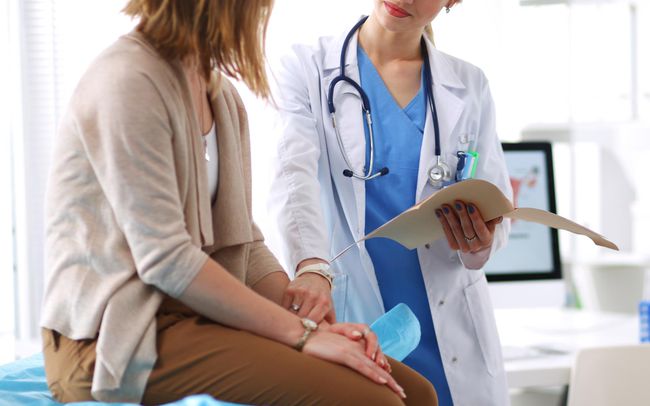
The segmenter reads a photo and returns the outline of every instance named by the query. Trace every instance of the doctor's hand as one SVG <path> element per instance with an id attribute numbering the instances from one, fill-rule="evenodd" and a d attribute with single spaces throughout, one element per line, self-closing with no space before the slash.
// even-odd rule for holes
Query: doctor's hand
<path id="1" fill-rule="evenodd" d="M 436 214 L 442 226 L 449 245 L 452 250 L 459 250 L 463 253 L 477 253 L 491 248 L 493 242 L 494 234 L 497 225 L 503 221 L 503 217 L 499 217 L 489 221 L 485 222 L 480 212 L 476 206 L 471 203 L 466 203 L 462 201 L 455 201 L 453 205 L 446 204 L 436 210 Z"/>
<path id="2" fill-rule="evenodd" d="M 281 306 L 295 313 L 300 317 L 305 317 L 318 323 L 324 320 L 331 324 L 336 322 L 335 312 L 332 300 L 329 282 L 322 276 L 312 273 L 306 273 L 292 280 L 285 289 Z"/>

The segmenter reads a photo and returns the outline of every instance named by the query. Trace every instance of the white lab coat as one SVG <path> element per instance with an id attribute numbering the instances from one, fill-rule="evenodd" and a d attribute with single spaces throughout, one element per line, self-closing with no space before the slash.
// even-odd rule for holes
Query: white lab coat
<path id="1" fill-rule="evenodd" d="M 316 46 L 295 45 L 291 55 L 284 58 L 276 76 L 276 98 L 281 118 L 275 174 L 268 206 L 282 236 L 282 247 L 287 269 L 293 271 L 301 260 L 314 257 L 328 259 L 365 234 L 365 181 L 342 176 L 345 162 L 339 149 L 327 107 L 327 91 L 331 80 L 339 74 L 340 53 L 344 37 L 320 39 Z M 485 276 L 482 270 L 468 270 L 462 264 L 457 253 L 450 250 L 446 241 L 442 240 L 417 249 L 447 380 L 456 406 L 509 405 L 499 340 Z M 508 196 L 512 195 L 502 150 L 496 134 L 494 108 L 486 77 L 477 67 L 442 53 L 428 43 L 444 160 L 455 171 L 458 150 L 476 149 L 480 155 L 476 176 L 494 183 Z M 364 246 L 360 244 L 332 264 L 337 275 L 333 295 L 338 320 L 370 323 L 385 312 L 371 260 Z M 350 85 L 338 84 L 334 96 L 338 124 L 346 150 L 357 174 L 363 171 L 366 150 L 360 98 Z M 417 202 L 436 191 L 427 182 L 427 173 L 434 160 L 434 135 L 431 117 L 428 111 L 423 138 L 417 184 Z M 350 43 L 346 61 L 346 74 L 359 83 L 356 36 Z M 496 231 L 493 250 L 502 246 L 507 239 L 510 223 L 504 222 Z"/>

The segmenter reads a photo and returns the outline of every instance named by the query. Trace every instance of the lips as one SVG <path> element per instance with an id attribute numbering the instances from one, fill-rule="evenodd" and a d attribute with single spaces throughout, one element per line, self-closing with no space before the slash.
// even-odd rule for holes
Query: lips
<path id="1" fill-rule="evenodd" d="M 404 18 L 410 16 L 410 14 L 405 10 L 390 2 L 386 1 L 384 1 L 384 5 L 386 9 L 387 12 L 391 15 L 398 18 Z"/>

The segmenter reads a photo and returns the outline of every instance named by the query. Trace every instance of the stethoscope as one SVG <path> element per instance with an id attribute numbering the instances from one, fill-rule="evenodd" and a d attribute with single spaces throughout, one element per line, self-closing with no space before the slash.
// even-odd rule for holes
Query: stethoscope
<path id="1" fill-rule="evenodd" d="M 338 145 L 347 167 L 343 172 L 344 176 L 366 181 L 385 175 L 389 173 L 388 167 L 383 167 L 378 172 L 374 172 L 374 133 L 372 123 L 371 110 L 368 96 L 359 84 L 345 74 L 345 60 L 349 43 L 352 37 L 363 23 L 367 20 L 368 16 L 364 16 L 356 23 L 346 36 L 342 47 L 340 59 L 340 74 L 333 79 L 329 86 L 327 101 L 330 115 L 337 139 Z M 333 98 L 335 87 L 341 81 L 345 82 L 355 88 L 359 94 L 362 102 L 362 108 L 369 133 L 369 150 L 370 154 L 368 170 L 360 174 L 354 171 L 349 158 L 345 150 L 339 130 L 336 124 L 335 108 Z M 421 39 L 421 49 L 423 61 L 425 94 L 431 110 L 435 137 L 435 162 L 428 171 L 428 182 L 434 187 L 439 188 L 452 181 L 451 171 L 448 165 L 443 161 L 441 156 L 439 123 L 432 88 L 433 81 L 431 75 L 430 65 L 425 38 Z"/>

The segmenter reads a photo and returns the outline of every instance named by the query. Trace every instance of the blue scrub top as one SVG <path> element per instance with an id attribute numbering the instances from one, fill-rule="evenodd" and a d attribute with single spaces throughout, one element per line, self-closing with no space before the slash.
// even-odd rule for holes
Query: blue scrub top
<path id="1" fill-rule="evenodd" d="M 389 174 L 366 182 L 365 232 L 369 233 L 408 208 L 415 204 L 416 187 L 427 105 L 422 85 L 414 99 L 402 110 L 390 93 L 378 72 L 362 48 L 358 45 L 357 52 L 361 84 L 368 96 L 371 108 L 374 133 L 375 169 L 389 167 Z M 433 383 L 438 395 L 439 406 L 453 405 L 442 362 L 423 278 L 416 250 L 408 250 L 392 240 L 381 238 L 375 238 L 364 242 L 372 261 L 386 311 L 403 302 L 411 308 L 420 322 L 422 334 L 420 344 L 403 362 L 417 371 Z M 369 133 L 366 129 L 366 168 L 369 163 Z"/>

